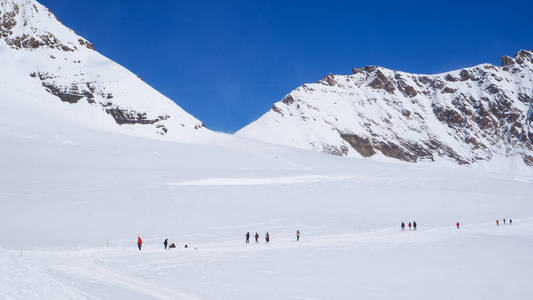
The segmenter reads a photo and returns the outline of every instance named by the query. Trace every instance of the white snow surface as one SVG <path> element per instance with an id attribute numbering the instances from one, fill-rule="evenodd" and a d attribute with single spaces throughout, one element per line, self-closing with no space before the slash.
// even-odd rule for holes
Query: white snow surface
<path id="1" fill-rule="evenodd" d="M 517 169 L 506 159 L 493 166 L 459 166 L 445 161 L 415 164 L 340 157 L 293 148 L 264 144 L 228 135 L 207 136 L 199 143 L 180 143 L 112 133 L 39 114 L 16 114 L 9 111 L 0 121 L 0 166 L 3 175 L 0 184 L 0 294 L 3 299 L 395 299 L 526 299 L 533 291 L 530 285 L 533 243 L 533 175 L 529 169 Z M 400 232 L 399 223 L 416 220 L 420 230 Z M 260 243 L 244 244 L 244 233 L 261 234 Z M 495 219 L 513 218 L 513 225 L 495 225 Z M 164 251 L 162 243 L 166 237 L 178 248 Z M 139 252 L 135 246 L 137 234 L 144 239 L 144 248 Z M 271 234 L 272 242 L 266 245 L 263 238 L 267 231 Z M 297 228 L 303 233 L 299 244 L 294 238 Z M 453 224 L 460 221 L 463 227 L 458 231 Z"/>

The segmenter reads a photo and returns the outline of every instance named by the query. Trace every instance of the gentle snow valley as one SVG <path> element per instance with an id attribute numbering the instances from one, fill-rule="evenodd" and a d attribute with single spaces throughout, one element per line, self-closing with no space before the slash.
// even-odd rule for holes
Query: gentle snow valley
<path id="1" fill-rule="evenodd" d="M 341 157 L 256 142 L 215 133 L 192 145 L 110 133 L 87 128 L 37 114 L 21 119 L 13 111 L 15 105 L 3 104 L 6 115 L 0 122 L 0 165 L 4 173 L 0 184 L 0 248 L 0 293 L 3 299 L 501 299 L 526 299 L 533 293 L 530 282 L 533 260 L 533 174 L 518 161 L 459 167 L 452 162 L 422 163 L 417 164 Z M 420 230 L 401 232 L 399 223 L 416 220 Z M 244 233 L 261 234 L 261 243 L 244 244 Z M 495 219 L 513 218 L 513 225 L 495 225 Z M 162 243 L 166 237 L 178 248 L 165 251 Z M 139 252 L 136 247 L 137 234 L 144 238 L 144 249 Z M 303 239 L 296 244 L 294 233 L 299 228 Z M 273 236 L 270 244 L 264 244 L 266 230 Z M 461 222 L 461 230 L 454 228 L 457 221 Z"/>

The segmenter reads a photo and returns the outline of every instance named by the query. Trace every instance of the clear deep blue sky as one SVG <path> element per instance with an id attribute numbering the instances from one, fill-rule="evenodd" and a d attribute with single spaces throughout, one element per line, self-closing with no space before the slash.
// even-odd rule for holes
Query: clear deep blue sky
<path id="1" fill-rule="evenodd" d="M 533 1 L 382 1 L 207 1 L 139 0 L 39 0 L 42 4 L 50 8 L 64 24 L 94 43 L 96 50 L 126 67 L 202 121 L 211 129 L 228 132 L 234 132 L 257 118 L 293 89 L 307 82 L 315 82 L 328 73 L 349 74 L 354 66 L 375 65 L 417 73 L 436 73 L 486 62 L 498 64 L 500 56 L 514 54 L 518 49 L 533 49 Z"/>

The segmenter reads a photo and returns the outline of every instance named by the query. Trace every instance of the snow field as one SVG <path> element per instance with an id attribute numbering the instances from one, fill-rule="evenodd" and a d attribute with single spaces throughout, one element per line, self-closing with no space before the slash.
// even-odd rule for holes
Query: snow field
<path id="1" fill-rule="evenodd" d="M 7 299 L 306 299 L 473 299 L 522 298 L 532 293 L 529 283 L 532 246 L 533 212 L 531 177 L 505 173 L 490 173 L 481 169 L 442 164 L 423 164 L 391 163 L 335 157 L 318 153 L 263 144 L 228 136 L 205 140 L 202 145 L 174 143 L 113 134 L 71 126 L 56 121 L 40 122 L 37 117 L 35 126 L 15 122 L 2 126 L 0 164 L 7 174 L 0 183 L 0 230 L 3 267 L 0 273 L 0 293 Z M 244 233 L 261 234 L 261 244 L 244 245 Z M 401 232 L 399 225 L 416 219 L 419 232 Z M 504 218 L 514 218 L 515 225 L 495 227 L 494 220 Z M 171 251 L 164 251 L 162 243 L 165 237 L 178 246 Z M 146 244 L 140 254 L 135 245 L 139 233 Z M 296 228 L 302 232 L 301 243 L 294 242 Z M 271 233 L 271 244 L 263 242 L 266 230 Z M 454 228 L 455 221 L 461 221 L 461 231 Z"/>
<path id="2" fill-rule="evenodd" d="M 305 233 L 298 244 L 292 235 L 274 235 L 270 244 L 244 244 L 244 240 L 235 240 L 216 243 L 199 243 L 188 249 L 163 250 L 161 240 L 147 241 L 145 249 L 140 252 L 133 247 L 123 247 L 75 249 L 31 250 L 22 257 L 15 257 L 18 253 L 3 251 L 20 265 L 31 265 L 42 273 L 53 274 L 54 280 L 62 280 L 68 288 L 61 287 L 73 297 L 89 298 L 131 297 L 135 299 L 349 299 L 357 298 L 372 299 L 497 299 L 519 298 L 532 292 L 528 282 L 532 272 L 523 266 L 533 263 L 530 253 L 533 245 L 533 219 L 521 219 L 510 225 L 497 227 L 493 224 L 466 224 L 460 231 L 451 226 L 422 228 L 418 231 L 401 232 L 397 226 L 373 231 L 335 234 Z M 6 282 L 0 280 L 0 288 Z"/>

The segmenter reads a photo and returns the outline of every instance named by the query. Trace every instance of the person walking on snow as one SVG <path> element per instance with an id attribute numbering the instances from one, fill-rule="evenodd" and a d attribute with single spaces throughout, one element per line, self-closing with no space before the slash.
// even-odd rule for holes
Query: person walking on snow
<path id="1" fill-rule="evenodd" d="M 416 221 L 413 221 L 413 228 L 415 232 L 417 230 L 417 226 Z"/>
<path id="2" fill-rule="evenodd" d="M 497 218 L 496 223 L 496 225 L 499 226 L 499 220 Z"/>
<path id="3" fill-rule="evenodd" d="M 506 219 L 504 217 L 503 220 L 504 226 L 506 223 Z"/>
<path id="4" fill-rule="evenodd" d="M 165 239 L 164 242 L 164 249 L 167 250 L 168 246 L 168 239 Z"/>
<path id="5" fill-rule="evenodd" d="M 248 231 L 245 236 L 246 238 L 246 244 L 250 243 L 249 242 L 250 234 Z"/>
<path id="6" fill-rule="evenodd" d="M 411 222 L 408 223 L 409 231 L 410 231 L 412 226 Z"/>
<path id="7" fill-rule="evenodd" d="M 458 221 L 456 224 L 457 229 L 461 228 L 460 227 L 460 223 Z"/>
<path id="8" fill-rule="evenodd" d="M 297 243 L 299 241 L 300 237 L 300 232 L 298 229 L 296 232 Z"/>
<path id="9" fill-rule="evenodd" d="M 403 222 L 402 221 L 401 226 L 402 231 L 405 231 L 405 223 Z"/>
<path id="10" fill-rule="evenodd" d="M 265 234 L 265 239 L 266 243 L 269 243 L 270 239 L 270 236 L 268 232 Z"/>
<path id="11" fill-rule="evenodd" d="M 511 226 L 512 224 L 512 219 L 509 219 L 509 222 Z"/>
<path id="12" fill-rule="evenodd" d="M 255 238 L 255 242 L 258 243 L 259 241 L 259 235 L 256 231 Z"/>
<path id="13" fill-rule="evenodd" d="M 138 236 L 138 240 L 137 243 L 139 251 L 140 251 L 142 247 L 142 243 L 143 243 L 141 238 L 142 237 Z"/>

